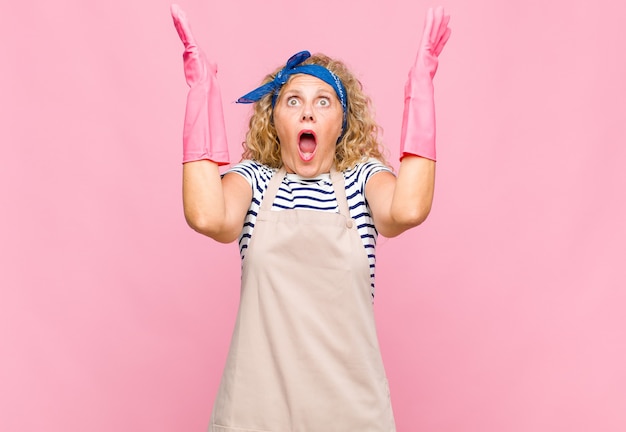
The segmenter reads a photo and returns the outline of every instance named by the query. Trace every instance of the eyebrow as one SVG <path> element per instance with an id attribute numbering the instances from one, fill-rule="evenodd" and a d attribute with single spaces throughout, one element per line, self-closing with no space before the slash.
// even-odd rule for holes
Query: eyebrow
<path id="1" fill-rule="evenodd" d="M 323 95 L 321 96 L 329 96 L 327 95 L 333 96 L 333 95 L 339 99 L 333 89 L 329 90 L 322 87 L 318 87 L 315 94 L 317 96 Z M 304 93 L 299 89 L 286 89 L 283 94 L 282 97 L 289 96 L 300 96 Z"/>

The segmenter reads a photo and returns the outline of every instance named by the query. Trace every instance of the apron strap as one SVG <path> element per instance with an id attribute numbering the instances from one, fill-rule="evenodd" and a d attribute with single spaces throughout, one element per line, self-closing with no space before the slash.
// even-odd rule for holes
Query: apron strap
<path id="1" fill-rule="evenodd" d="M 346 218 L 346 224 L 348 228 L 352 228 L 354 223 L 351 217 L 350 217 L 345 190 L 345 182 L 344 178 L 343 173 L 337 171 L 333 165 L 330 173 L 333 186 L 340 213 Z"/>
<path id="2" fill-rule="evenodd" d="M 278 190 L 282 181 L 286 174 L 286 171 L 283 165 L 274 175 L 273 175 L 264 194 L 261 204 L 260 210 L 265 211 L 271 211 L 272 205 L 276 196 Z"/>

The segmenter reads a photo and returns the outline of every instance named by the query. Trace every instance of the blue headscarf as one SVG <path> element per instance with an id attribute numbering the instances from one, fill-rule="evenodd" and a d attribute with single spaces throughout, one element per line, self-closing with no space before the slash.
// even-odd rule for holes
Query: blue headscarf
<path id="1" fill-rule="evenodd" d="M 274 107 L 280 90 L 284 84 L 286 84 L 290 77 L 296 74 L 305 74 L 313 76 L 327 83 L 334 89 L 341 104 L 343 111 L 342 135 L 345 133 L 347 124 L 347 93 L 343 84 L 336 74 L 323 66 L 315 64 L 302 65 L 302 63 L 312 55 L 307 51 L 302 51 L 293 55 L 287 62 L 285 67 L 278 72 L 273 80 L 261 86 L 239 98 L 236 102 L 245 104 L 257 102 L 263 97 L 268 94 L 272 94 L 272 107 Z"/>

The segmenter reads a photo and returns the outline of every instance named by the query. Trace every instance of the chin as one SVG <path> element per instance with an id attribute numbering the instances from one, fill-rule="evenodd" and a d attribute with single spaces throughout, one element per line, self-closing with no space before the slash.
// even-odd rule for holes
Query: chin
<path id="1" fill-rule="evenodd" d="M 320 160 L 319 154 L 315 155 L 310 161 L 306 161 L 301 158 L 299 154 L 296 154 L 295 157 L 283 157 L 283 164 L 288 173 L 294 173 L 305 178 L 312 178 L 324 173 L 329 173 L 334 160 L 334 158 L 329 160 Z"/>
<path id="2" fill-rule="evenodd" d="M 289 173 L 294 173 L 304 178 L 312 178 L 318 176 L 319 174 L 326 173 L 330 171 L 330 169 L 326 170 L 317 165 L 305 164 L 307 165 L 298 164 L 298 163 L 293 166 L 289 166 L 285 165 L 286 171 Z"/>

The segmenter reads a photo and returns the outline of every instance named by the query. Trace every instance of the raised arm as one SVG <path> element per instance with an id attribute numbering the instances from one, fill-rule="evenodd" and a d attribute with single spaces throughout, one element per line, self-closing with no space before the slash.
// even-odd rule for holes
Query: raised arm
<path id="1" fill-rule="evenodd" d="M 409 76 L 405 88 L 405 103 L 401 135 L 400 152 L 401 163 L 397 179 L 388 173 L 381 173 L 374 176 L 368 181 L 366 188 L 366 196 L 371 209 L 377 230 L 386 237 L 394 237 L 409 229 L 423 223 L 431 209 L 434 191 L 436 151 L 435 147 L 436 133 L 433 80 L 438 64 L 438 57 L 450 35 L 449 21 L 450 17 L 440 8 L 428 10 L 421 42 L 414 65 L 409 72 Z"/>
<path id="2" fill-rule="evenodd" d="M 183 202 L 185 217 L 188 223 L 193 229 L 218 241 L 226 243 L 235 240 L 240 233 L 246 213 L 252 197 L 251 189 L 245 180 L 237 174 L 229 174 L 221 178 L 218 167 L 229 163 L 229 158 L 220 92 L 216 77 L 217 71 L 216 64 L 209 61 L 197 45 L 192 33 L 185 14 L 178 5 L 171 5 L 171 12 L 177 32 L 185 48 L 183 55 L 185 77 L 190 88 L 187 99 L 183 135 Z"/>

